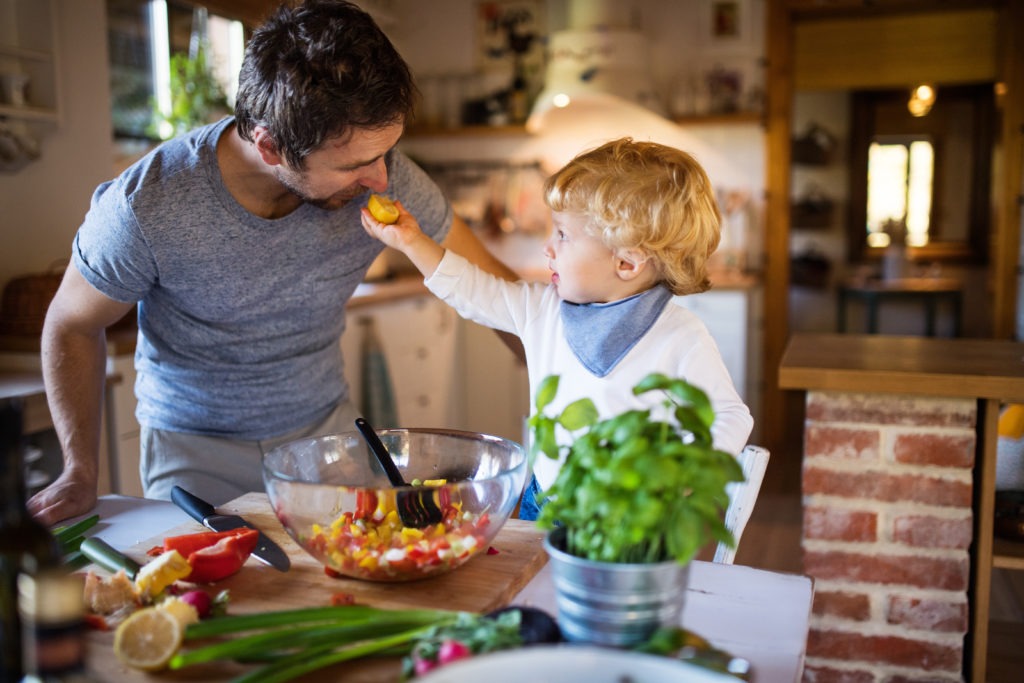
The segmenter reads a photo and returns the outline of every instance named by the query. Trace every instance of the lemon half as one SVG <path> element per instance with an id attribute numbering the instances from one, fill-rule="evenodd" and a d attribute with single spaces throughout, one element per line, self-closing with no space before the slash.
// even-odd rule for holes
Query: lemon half
<path id="1" fill-rule="evenodd" d="M 378 221 L 385 224 L 394 224 L 399 219 L 399 211 L 391 199 L 383 195 L 375 194 L 371 194 L 368 201 L 367 208 L 371 215 Z"/>
<path id="2" fill-rule="evenodd" d="M 131 668 L 146 671 L 156 671 L 164 668 L 182 644 L 184 628 L 179 620 L 169 611 L 155 607 L 147 607 L 137 611 L 120 624 L 115 632 L 114 645 L 114 653 L 120 661 Z"/>

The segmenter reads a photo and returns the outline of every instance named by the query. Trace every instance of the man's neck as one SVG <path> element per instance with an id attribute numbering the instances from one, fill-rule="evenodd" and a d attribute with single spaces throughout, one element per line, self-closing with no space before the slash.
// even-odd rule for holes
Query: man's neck
<path id="1" fill-rule="evenodd" d="M 217 160 L 225 187 L 237 202 L 245 209 L 256 216 L 267 219 L 279 218 L 290 214 L 301 204 L 301 200 L 285 188 L 275 177 L 270 166 L 263 161 L 252 143 L 242 139 L 238 134 L 236 125 L 232 124 L 223 133 L 217 143 Z"/>

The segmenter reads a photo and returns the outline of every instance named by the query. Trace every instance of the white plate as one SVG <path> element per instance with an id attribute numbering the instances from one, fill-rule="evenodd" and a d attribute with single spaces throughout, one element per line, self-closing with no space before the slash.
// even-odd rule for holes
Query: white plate
<path id="1" fill-rule="evenodd" d="M 487 654 L 445 665 L 425 676 L 413 679 L 422 683 L 566 683 L 572 681 L 583 681 L 589 683 L 736 683 L 739 679 L 665 657 L 580 645 L 557 645 L 553 646 L 535 646 Z"/>

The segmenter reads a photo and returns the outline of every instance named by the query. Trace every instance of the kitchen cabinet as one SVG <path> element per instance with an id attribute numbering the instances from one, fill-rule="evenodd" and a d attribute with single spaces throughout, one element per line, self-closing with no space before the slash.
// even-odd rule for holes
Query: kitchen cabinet
<path id="1" fill-rule="evenodd" d="M 140 427 L 135 417 L 136 399 L 134 391 L 136 375 L 133 352 L 112 356 L 108 360 L 108 375 L 116 375 L 119 379 L 108 392 L 106 406 L 106 430 L 109 436 L 110 471 L 111 487 L 114 493 L 132 496 L 142 497 L 143 491 L 139 472 L 140 458 Z"/>
<path id="2" fill-rule="evenodd" d="M 517 441 L 522 439 L 523 421 L 529 410 L 529 389 L 526 368 L 492 330 L 461 318 L 449 306 L 424 291 L 417 294 L 404 294 L 395 299 L 365 304 L 354 298 L 349 306 L 347 326 L 341 342 L 345 361 L 345 371 L 354 403 L 360 407 L 363 402 L 362 380 L 365 364 L 363 343 L 370 329 L 376 336 L 387 363 L 399 425 L 405 427 L 446 427 L 490 434 Z"/>
<path id="3" fill-rule="evenodd" d="M 365 344 L 368 334 L 374 333 L 386 360 L 399 425 L 382 425 L 378 426 L 427 427 L 453 426 L 456 416 L 456 405 L 453 399 L 456 385 L 455 347 L 457 314 L 444 303 L 429 294 L 411 296 L 369 305 L 349 306 L 346 329 L 341 341 L 346 373 L 353 403 L 358 407 L 363 405 L 363 374 L 368 359 Z"/>
<path id="4" fill-rule="evenodd" d="M 465 430 L 485 433 L 523 443 L 524 423 L 531 409 L 529 382 L 526 365 L 507 347 L 494 330 L 460 318 L 458 339 L 459 385 L 460 394 L 457 398 L 460 409 L 455 426 Z"/>
<path id="5" fill-rule="evenodd" d="M 57 64 L 56 19 L 53 0 L 0 0 L 0 87 L 0 118 L 33 123 L 57 123 L 59 119 L 59 108 Z M 23 93 L 26 99 L 22 104 L 11 92 Z M 24 79 L 26 84 L 22 86 L 13 84 L 15 78 Z"/>

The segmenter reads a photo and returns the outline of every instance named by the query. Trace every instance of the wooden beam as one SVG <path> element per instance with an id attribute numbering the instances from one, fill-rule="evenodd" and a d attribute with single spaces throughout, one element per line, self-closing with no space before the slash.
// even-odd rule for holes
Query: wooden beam
<path id="1" fill-rule="evenodd" d="M 997 107 L 1001 107 L 1002 123 L 999 156 L 1002 160 L 1002 173 L 993 178 L 996 216 L 992 258 L 993 320 L 993 335 L 998 338 L 1015 338 L 1017 309 L 1023 304 L 1018 299 L 1018 281 L 1020 264 L 1021 234 L 1024 224 L 1022 205 L 1024 201 L 1024 2 L 1007 2 L 1003 7 L 999 22 L 1001 51 L 999 81 L 1005 88 L 1005 93 L 997 99 Z"/>
<path id="2" fill-rule="evenodd" d="M 994 81 L 997 73 L 997 12 L 991 8 L 928 13 L 854 17 L 798 22 L 795 27 L 795 87 L 800 90 L 906 87 L 925 81 L 949 84 Z"/>
<path id="3" fill-rule="evenodd" d="M 764 320 L 762 422 L 762 441 L 774 453 L 781 454 L 785 445 L 786 429 L 785 401 L 778 383 L 778 369 L 788 338 L 790 264 L 789 259 L 792 113 L 794 92 L 792 38 L 793 26 L 784 0 L 769 0 L 766 7 L 766 80 L 769 84 L 766 108 L 766 206 L 764 282 Z"/>

